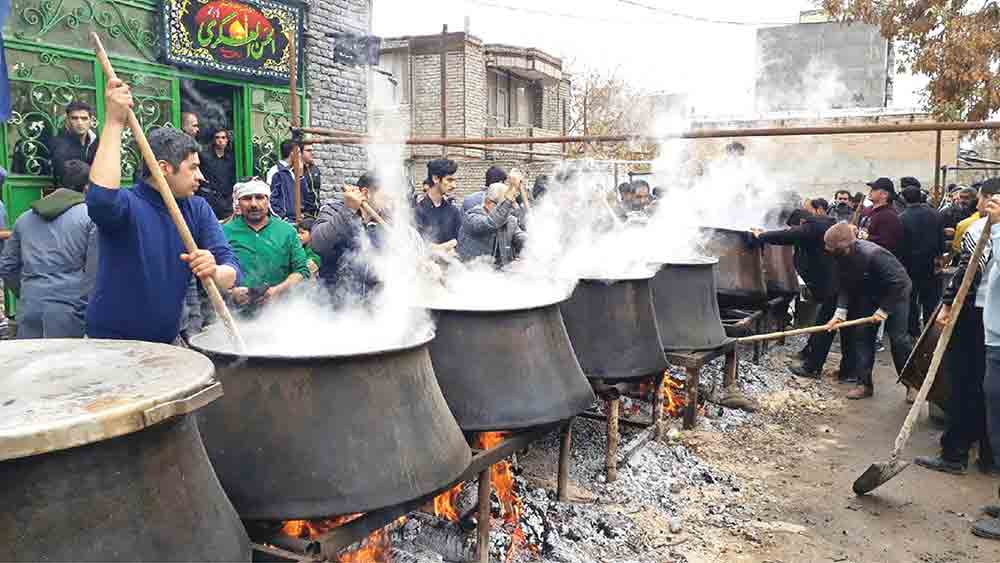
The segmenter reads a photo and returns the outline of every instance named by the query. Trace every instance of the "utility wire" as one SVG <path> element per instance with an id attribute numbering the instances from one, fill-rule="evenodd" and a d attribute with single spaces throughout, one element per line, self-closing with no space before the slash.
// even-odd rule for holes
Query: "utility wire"
<path id="1" fill-rule="evenodd" d="M 618 0 L 619 3 L 628 5 L 667 15 L 672 17 L 705 23 L 728 25 L 749 26 L 753 27 L 783 25 L 790 25 L 798 22 L 781 21 L 759 22 L 718 19 L 687 14 L 668 9 L 650 5 L 631 0 Z"/>
<path id="2" fill-rule="evenodd" d="M 551 17 L 599 23 L 614 23 L 630 25 L 646 25 L 670 23 L 662 20 L 651 21 L 647 19 L 633 20 L 583 16 L 579 14 L 563 12 L 556 12 L 542 9 L 513 6 L 487 0 L 464 0 L 466 3 L 515 12 Z M 779 25 L 786 25 L 797 23 L 788 21 L 755 22 L 717 19 L 687 14 L 630 0 L 616 0 L 620 3 L 643 9 L 672 18 L 711 24 L 748 26 L 753 27 Z"/>

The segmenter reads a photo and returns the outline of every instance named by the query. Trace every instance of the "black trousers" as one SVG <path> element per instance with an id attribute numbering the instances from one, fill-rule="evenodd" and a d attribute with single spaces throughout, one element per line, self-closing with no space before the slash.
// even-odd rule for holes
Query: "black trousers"
<path id="1" fill-rule="evenodd" d="M 981 458 L 991 460 L 990 449 L 987 444 L 985 397 L 983 388 L 986 365 L 983 317 L 983 309 L 976 307 L 965 307 L 960 314 L 947 350 L 946 363 L 950 377 L 951 393 L 947 410 L 949 417 L 948 426 L 941 439 L 942 457 L 950 461 L 967 462 L 969 449 L 976 443 L 980 443 Z"/>
<path id="2" fill-rule="evenodd" d="M 871 387 L 873 385 L 872 372 L 874 365 L 878 324 L 858 327 L 851 327 L 847 336 L 853 343 L 850 371 L 858 380 L 860 384 Z M 912 338 L 909 333 L 909 299 L 901 302 L 887 312 L 889 316 L 885 323 L 885 334 L 889 339 L 893 361 L 897 374 L 901 373 L 912 350 Z M 848 308 L 848 319 L 852 320 L 872 315 L 877 308 L 876 304 L 863 296 L 852 300 Z"/>
<path id="3" fill-rule="evenodd" d="M 910 273 L 912 287 L 909 316 L 909 333 L 916 338 L 921 334 L 924 325 L 932 320 L 933 312 L 942 298 L 942 286 L 940 278 L 931 271 L 930 273 Z M 921 312 L 923 319 L 921 323 Z"/>
<path id="4" fill-rule="evenodd" d="M 828 356 L 836 332 L 822 332 L 810 335 L 806 349 L 806 353 L 803 367 L 809 372 L 818 372 L 822 370 Z M 823 298 L 817 312 L 817 316 L 814 324 L 818 325 L 827 323 L 833 316 L 836 310 L 837 302 L 837 294 Z M 850 346 L 842 335 L 841 340 L 841 350 L 842 354 L 840 367 L 841 371 L 841 377 L 845 377 L 848 372 L 845 368 L 849 365 L 848 360 L 850 353 Z"/>

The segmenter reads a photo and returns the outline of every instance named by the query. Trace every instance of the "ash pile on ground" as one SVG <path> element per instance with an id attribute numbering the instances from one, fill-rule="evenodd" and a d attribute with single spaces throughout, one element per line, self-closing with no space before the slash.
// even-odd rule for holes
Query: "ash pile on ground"
<path id="1" fill-rule="evenodd" d="M 704 401 L 696 432 L 682 432 L 679 418 L 667 418 L 668 438 L 659 443 L 650 441 L 619 467 L 617 481 L 608 484 L 605 477 L 606 424 L 578 417 L 574 424 L 570 477 L 575 503 L 562 503 L 555 501 L 555 480 L 560 438 L 554 433 L 537 443 L 517 463 L 524 507 L 522 526 L 529 544 L 536 546 L 537 552 L 522 552 L 518 560 L 566 563 L 686 562 L 712 532 L 723 531 L 751 544 L 763 541 L 758 516 L 746 498 L 764 494 L 757 484 L 740 478 L 701 457 L 697 451 L 700 435 L 754 433 L 770 424 L 780 424 L 807 412 L 820 413 L 837 401 L 830 389 L 819 382 L 795 378 L 786 370 L 790 360 L 806 341 L 798 337 L 781 346 L 774 346 L 758 365 L 751 362 L 751 350 L 740 350 L 737 384 L 740 391 L 760 404 L 757 414 L 724 407 L 710 402 L 722 393 L 723 358 L 716 360 L 701 370 L 700 393 Z M 623 400 L 622 412 L 638 420 L 649 416 L 651 408 L 648 402 Z M 643 430 L 621 425 L 620 453 L 642 436 Z M 683 381 L 683 370 L 671 368 L 671 375 Z"/>
<path id="2" fill-rule="evenodd" d="M 759 365 L 752 363 L 750 350 L 740 350 L 737 389 L 761 407 L 754 413 L 727 408 L 711 402 L 722 395 L 723 358 L 708 365 L 701 371 L 700 392 L 703 402 L 696 431 L 682 431 L 679 418 L 667 418 L 667 437 L 661 442 L 649 441 L 619 466 L 617 481 L 608 484 L 605 477 L 606 423 L 578 417 L 574 424 L 570 474 L 572 503 L 558 503 L 555 492 L 559 446 L 557 431 L 532 445 L 529 451 L 514 458 L 515 485 L 523 506 L 520 516 L 525 545 L 511 552 L 512 532 L 500 519 L 494 519 L 490 547 L 491 561 L 559 563 L 635 563 L 700 561 L 698 556 L 721 537 L 735 544 L 763 545 L 769 538 L 764 487 L 751 476 L 742 478 L 726 470 L 726 458 L 706 459 L 699 451 L 707 440 L 738 440 L 765 435 L 776 425 L 794 424 L 805 413 L 821 413 L 837 402 L 832 390 L 820 382 L 795 378 L 786 370 L 789 360 L 806 342 L 800 338 L 772 348 Z M 408 563 L 438 563 L 450 561 L 434 551 L 420 548 L 420 541 L 408 541 L 405 550 L 396 550 L 394 561 Z M 647 420 L 652 406 L 648 402 L 623 399 L 622 416 Z M 650 432 L 621 425 L 620 456 Z M 408 521 L 401 531 L 412 540 L 427 533 L 426 524 Z M 465 530 L 466 548 L 474 554 L 473 531 Z M 671 369 L 671 376 L 683 381 L 684 371 Z M 500 506 L 493 495 L 494 517 Z M 466 491 L 473 492 L 476 484 L 468 483 Z"/>

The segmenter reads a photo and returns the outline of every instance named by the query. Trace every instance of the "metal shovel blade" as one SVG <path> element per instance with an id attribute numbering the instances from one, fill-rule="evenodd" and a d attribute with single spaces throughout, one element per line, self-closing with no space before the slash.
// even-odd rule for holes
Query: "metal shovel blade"
<path id="1" fill-rule="evenodd" d="M 904 470 L 910 463 L 906 461 L 895 460 L 885 463 L 874 463 L 859 477 L 853 483 L 853 491 L 858 495 L 863 495 L 868 493 L 880 486 L 894 477 Z"/>

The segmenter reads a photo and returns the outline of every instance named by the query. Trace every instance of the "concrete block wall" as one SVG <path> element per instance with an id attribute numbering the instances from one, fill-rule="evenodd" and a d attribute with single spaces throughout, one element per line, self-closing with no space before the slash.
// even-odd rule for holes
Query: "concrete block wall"
<path id="1" fill-rule="evenodd" d="M 367 105 L 368 91 L 366 70 L 362 67 L 351 67 L 335 63 L 330 40 L 317 34 L 334 32 L 370 33 L 370 17 L 367 0 L 309 0 L 306 25 L 306 79 L 310 97 L 310 126 L 332 128 L 361 133 L 366 131 L 368 109 Z M 366 150 L 360 145 L 324 145 L 314 146 L 317 165 L 322 169 L 324 199 L 346 182 L 354 182 L 364 172 L 366 164 Z"/>
<path id="2" fill-rule="evenodd" d="M 865 183 L 883 176 L 893 179 L 897 187 L 900 177 L 911 176 L 917 178 L 924 188 L 931 189 L 934 184 L 936 137 L 934 131 L 909 133 L 771 137 L 765 138 L 699 139 L 686 141 L 693 162 L 692 173 L 704 168 L 714 159 L 721 158 L 728 143 L 738 140 L 746 147 L 746 157 L 756 163 L 777 183 L 797 191 L 804 197 L 831 197 L 837 189 L 868 193 Z M 700 128 L 737 128 L 822 126 L 925 122 L 932 120 L 925 114 L 869 115 L 812 120 L 768 120 L 704 123 L 696 124 Z M 942 165 L 954 165 L 957 159 L 959 139 L 958 132 L 942 132 Z"/>

